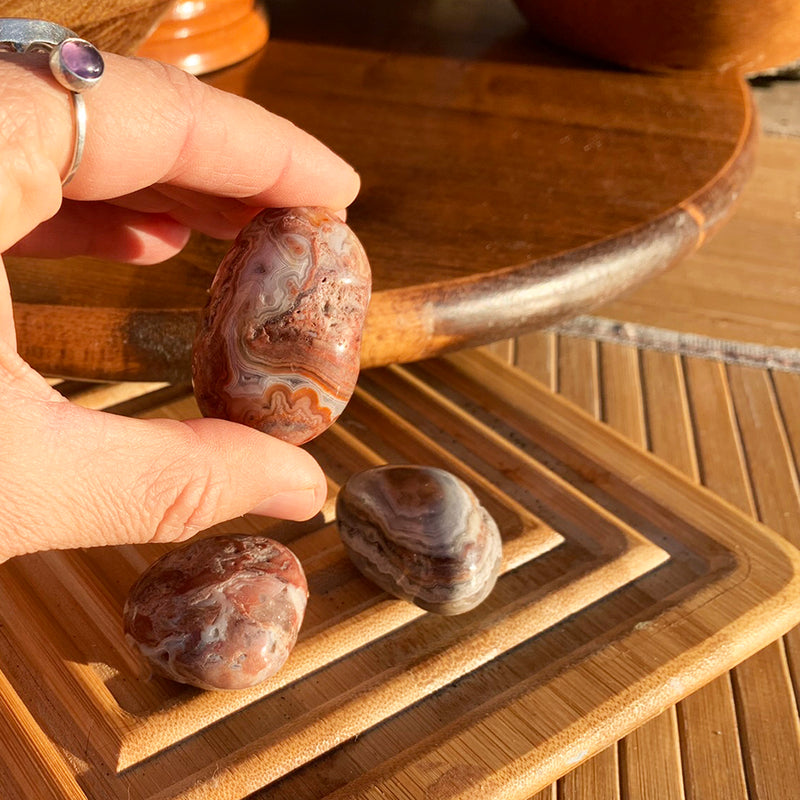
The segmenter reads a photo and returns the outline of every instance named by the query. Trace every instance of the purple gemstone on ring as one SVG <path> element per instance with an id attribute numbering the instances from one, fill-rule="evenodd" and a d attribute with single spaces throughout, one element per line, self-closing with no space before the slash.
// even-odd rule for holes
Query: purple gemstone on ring
<path id="1" fill-rule="evenodd" d="M 88 42 L 79 40 L 67 40 L 60 47 L 61 64 L 64 68 L 81 80 L 93 82 L 97 80 L 102 76 L 104 65 L 102 57 L 98 50 Z"/>

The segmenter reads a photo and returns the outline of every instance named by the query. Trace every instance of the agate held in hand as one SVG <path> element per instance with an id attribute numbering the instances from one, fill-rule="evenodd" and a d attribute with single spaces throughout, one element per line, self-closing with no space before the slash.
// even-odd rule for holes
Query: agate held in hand
<path id="1" fill-rule="evenodd" d="M 145 657 L 155 672 L 180 682 L 207 689 L 242 689 L 257 685 L 278 671 L 284 664 L 296 641 L 305 610 L 308 593 L 306 578 L 297 557 L 282 544 L 262 536 L 228 535 L 196 540 L 172 550 L 153 563 L 131 589 L 123 613 L 124 630 L 129 643 Z"/>
<path id="2" fill-rule="evenodd" d="M 342 488 L 337 499 L 337 514 L 340 537 L 353 563 L 364 575 L 386 591 L 432 612 L 450 615 L 469 611 L 483 601 L 494 587 L 501 566 L 502 544 L 497 525 L 469 487 L 457 477 L 442 469 L 409 465 L 375 467 L 352 476 Z"/>
<path id="3" fill-rule="evenodd" d="M 349 227 L 334 214 L 323 208 L 289 208 L 263 210 L 244 228 L 217 271 L 194 344 L 193 359 L 194 392 L 202 414 L 240 422 L 294 444 L 301 444 L 320 434 L 339 417 L 353 392 L 358 375 L 362 332 L 371 290 L 371 274 L 365 251 Z"/>

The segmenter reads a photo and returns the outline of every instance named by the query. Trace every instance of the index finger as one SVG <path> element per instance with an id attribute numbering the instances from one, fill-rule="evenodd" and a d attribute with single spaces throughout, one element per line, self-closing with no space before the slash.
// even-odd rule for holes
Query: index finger
<path id="1" fill-rule="evenodd" d="M 210 86 L 177 69 L 152 61 L 105 54 L 106 68 L 102 81 L 85 96 L 89 115 L 84 159 L 73 181 L 66 187 L 65 195 L 77 199 L 109 199 L 160 183 L 220 196 L 237 198 L 254 205 L 320 205 L 339 210 L 348 206 L 359 190 L 359 177 L 350 166 L 319 141 L 290 122 L 248 100 Z"/>

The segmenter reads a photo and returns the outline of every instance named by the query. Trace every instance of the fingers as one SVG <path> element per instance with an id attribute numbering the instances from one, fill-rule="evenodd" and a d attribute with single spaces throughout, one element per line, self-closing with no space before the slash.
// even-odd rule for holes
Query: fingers
<path id="1" fill-rule="evenodd" d="M 165 184 L 160 184 L 113 201 L 117 205 L 142 211 L 163 213 L 192 229 L 220 239 L 233 239 L 239 232 L 258 212 L 260 208 L 229 198 L 203 194 L 198 192 Z"/>
<path id="2" fill-rule="evenodd" d="M 107 55 L 104 79 L 85 96 L 88 118 L 84 156 L 75 178 L 64 188 L 64 196 L 78 200 L 107 200 L 127 196 L 151 186 L 171 186 L 189 193 L 195 200 L 198 195 L 218 196 L 247 207 L 320 205 L 339 210 L 350 204 L 359 190 L 359 179 L 354 170 L 315 138 L 250 101 L 216 89 L 179 70 L 147 60 Z M 0 54 L 0 169 L 5 177 L 0 186 L 0 253 L 4 251 L 58 211 L 62 198 L 60 180 L 70 160 L 74 141 L 73 113 L 67 91 L 56 84 L 45 62 L 11 54 Z M 211 212 L 207 210 L 206 229 L 214 235 L 231 235 L 230 224 L 236 214 L 228 207 L 228 221 L 215 231 Z M 190 214 L 172 216 L 183 224 Z M 193 201 L 181 207 L 191 209 Z"/>
<path id="3" fill-rule="evenodd" d="M 145 213 L 98 202 L 81 202 L 65 200 L 59 214 L 43 223 L 7 251 L 10 255 L 52 258 L 82 255 L 136 264 L 153 264 L 161 262 L 181 251 L 188 241 L 192 228 L 163 213 Z"/>
<path id="4" fill-rule="evenodd" d="M 338 210 L 350 204 L 358 191 L 359 181 L 353 169 L 312 136 L 252 102 L 214 88 L 174 68 L 141 59 L 128 59 L 108 54 L 103 81 L 86 97 L 90 120 L 83 163 L 66 192 L 68 196 L 83 199 L 105 199 L 128 193 L 152 184 L 164 183 L 203 193 L 242 199 L 253 205 L 324 205 Z"/>
<path id="5" fill-rule="evenodd" d="M 4 509 L 4 535 L 0 544 L 0 559 L 34 550 L 140 542 L 182 540 L 214 524 L 251 511 L 291 519 L 306 519 L 318 511 L 325 499 L 325 479 L 318 465 L 305 451 L 245 427 L 220 420 L 202 419 L 189 421 L 132 419 L 83 409 L 66 402 L 5 347 L 0 354 L 6 365 L 0 390 L 0 502 Z"/>

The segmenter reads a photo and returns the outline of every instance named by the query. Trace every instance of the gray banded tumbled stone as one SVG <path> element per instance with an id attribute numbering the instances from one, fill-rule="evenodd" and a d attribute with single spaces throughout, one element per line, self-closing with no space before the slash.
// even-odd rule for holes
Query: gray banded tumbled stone
<path id="1" fill-rule="evenodd" d="M 340 536 L 350 558 L 360 572 L 384 590 L 429 611 L 450 615 L 467 612 L 483 601 L 494 587 L 501 566 L 502 542 L 497 525 L 469 487 L 453 474 L 439 468 L 409 465 L 387 465 L 366 470 L 351 477 L 342 488 L 337 499 L 337 514 Z"/>

